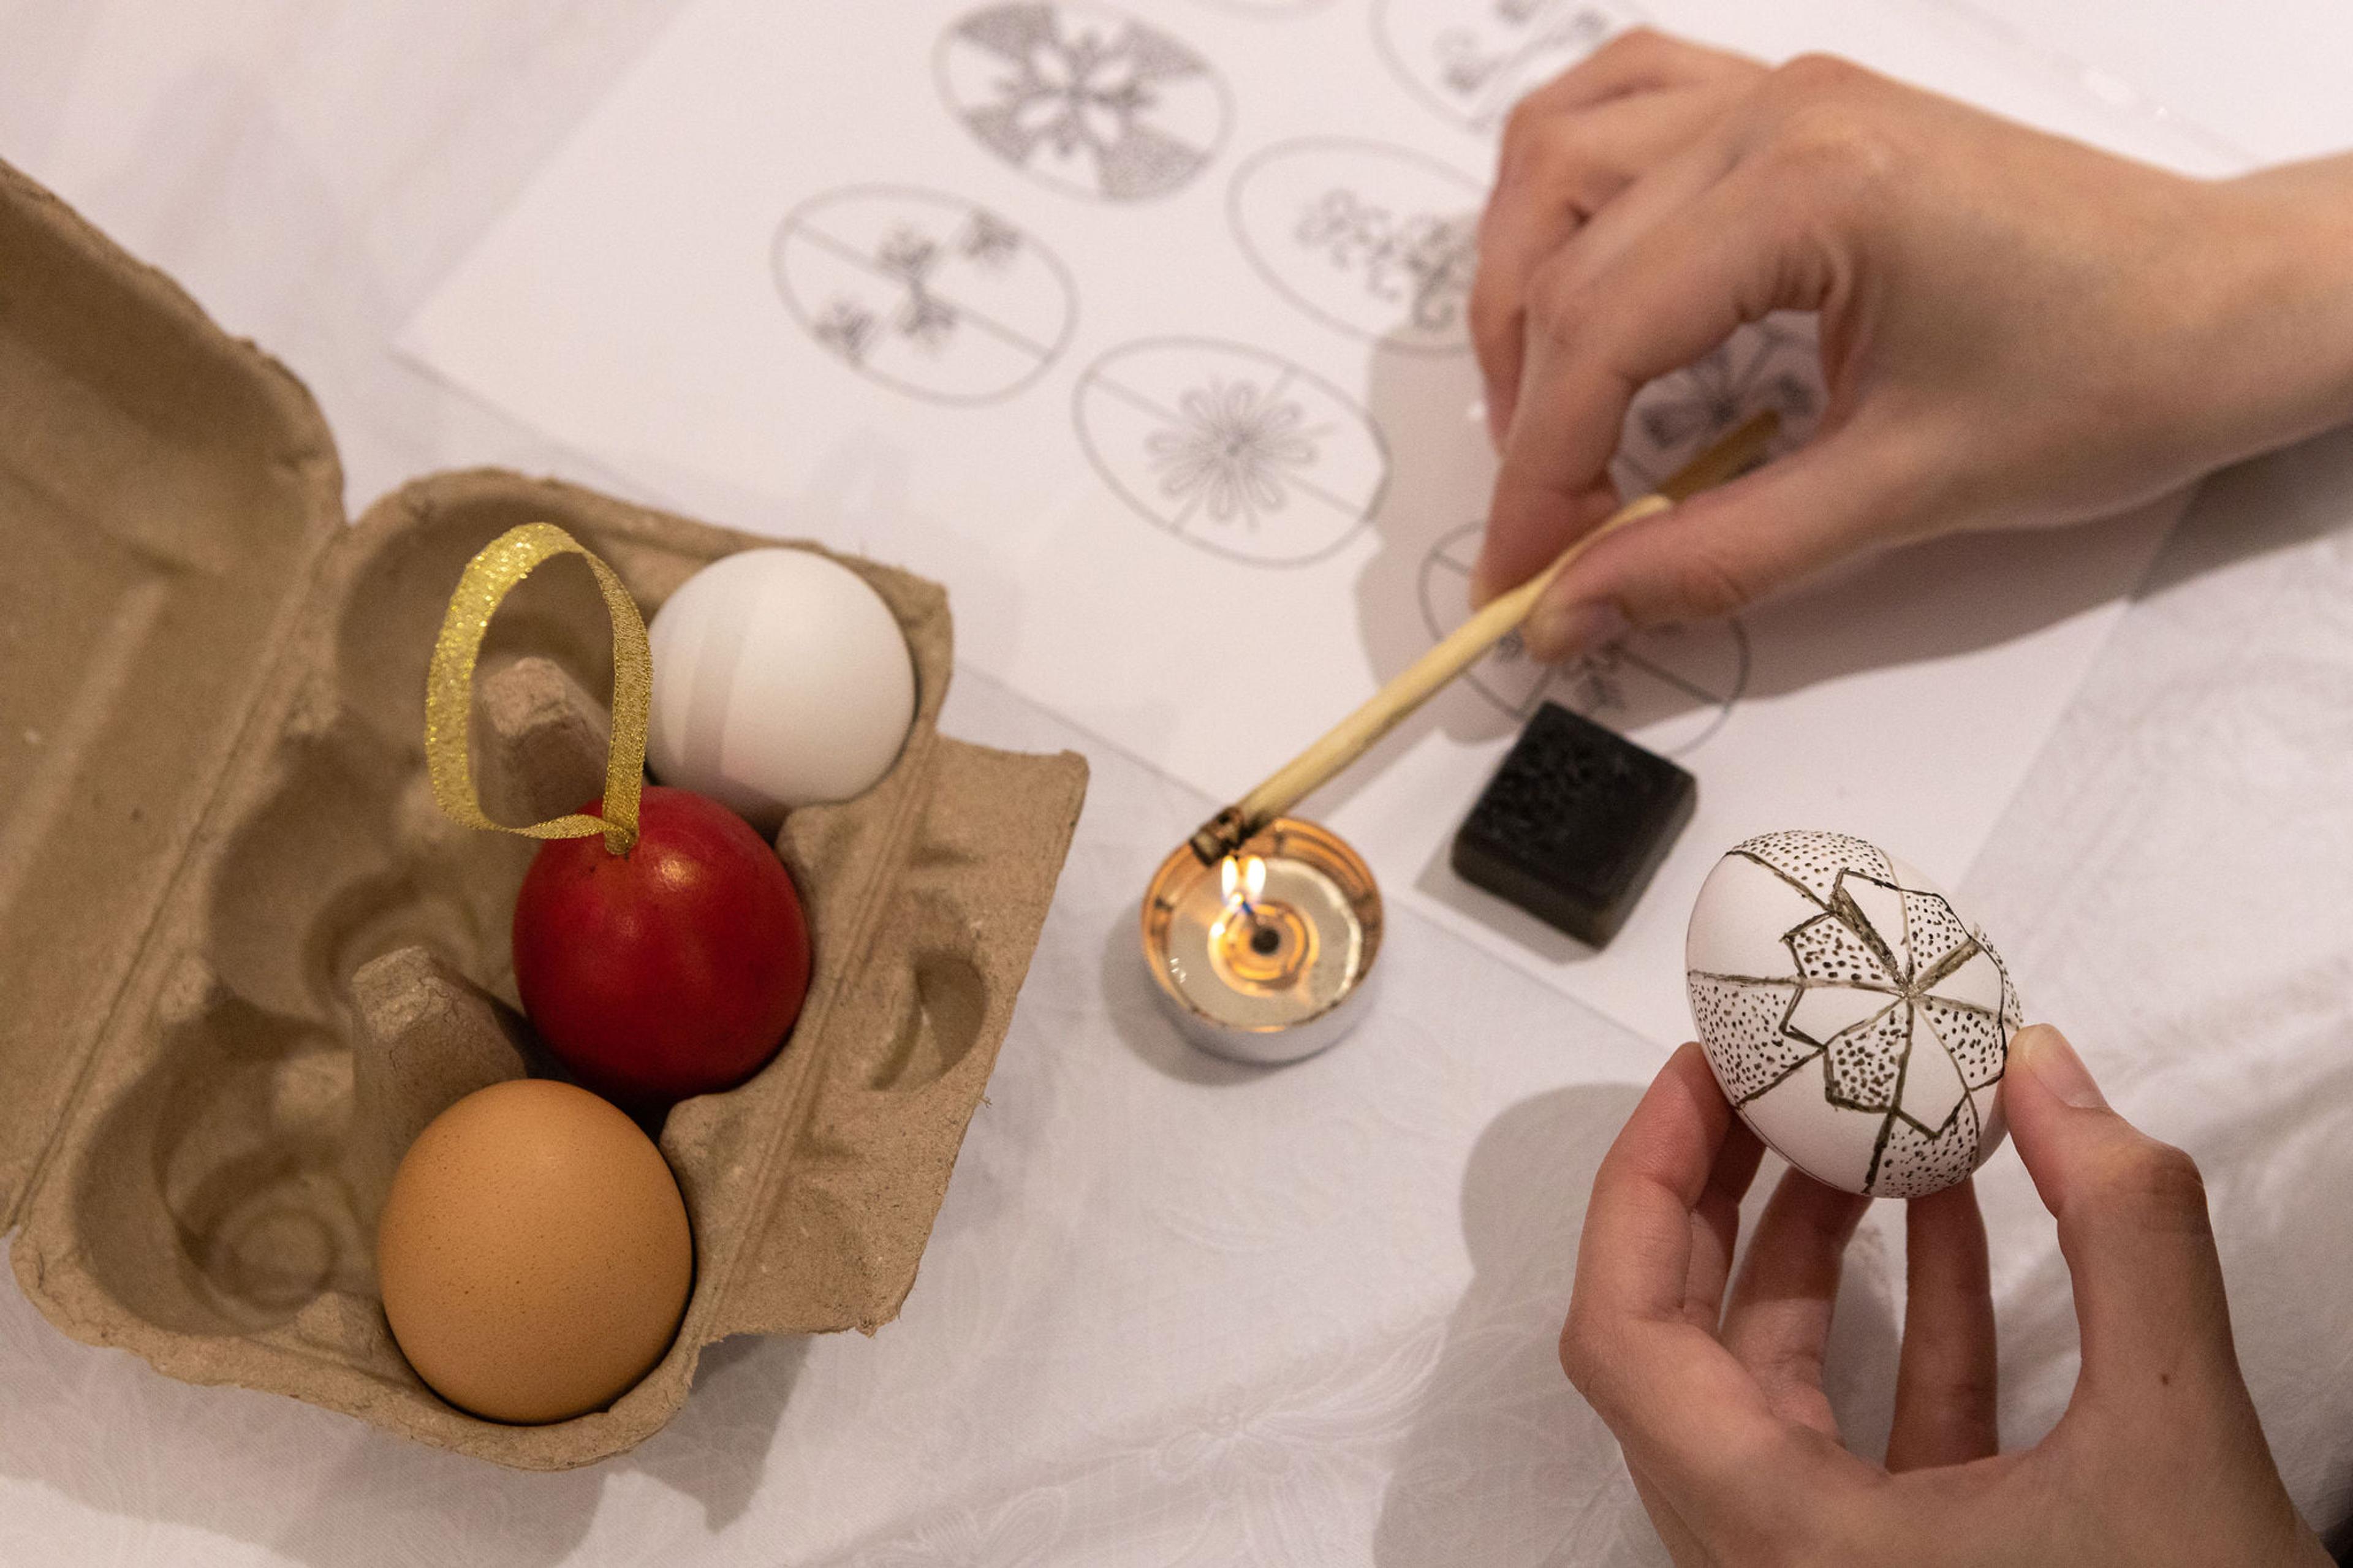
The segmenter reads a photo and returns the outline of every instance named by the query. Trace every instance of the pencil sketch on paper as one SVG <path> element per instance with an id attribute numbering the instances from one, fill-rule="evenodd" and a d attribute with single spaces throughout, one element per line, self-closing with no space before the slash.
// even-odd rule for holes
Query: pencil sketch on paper
<path id="1" fill-rule="evenodd" d="M 1375 40 L 1388 68 L 1419 101 L 1457 123 L 1485 131 L 1498 125 L 1518 99 L 1583 58 L 1616 34 L 1644 20 L 1642 14 L 1620 0 L 1376 0 L 1372 16 Z"/>
<path id="2" fill-rule="evenodd" d="M 1736 846 L 1712 878 L 1746 878 L 1745 900 L 1788 911 L 1775 957 L 1694 921 L 1687 983 L 1696 1026 L 1720 1083 L 1768 1141 L 1781 1126 L 1820 1133 L 1825 1100 L 1836 1119 L 1849 1112 L 1861 1189 L 1879 1197 L 1905 1198 L 1947 1187 L 1975 1169 L 2022 1008 L 2005 966 L 1981 933 L 1966 924 L 1945 896 L 1871 844 L 1837 833 L 1781 831 Z"/>
<path id="3" fill-rule="evenodd" d="M 1524 721 L 1549 699 L 1621 732 L 1640 733 L 1643 744 L 1664 754 L 1680 755 L 1701 746 L 1723 728 L 1746 688 L 1750 664 L 1748 636 L 1737 619 L 1640 629 L 1609 647 L 1553 666 L 1530 658 L 1516 634 L 1508 637 L 1464 674 L 1467 684 L 1508 718 Z M 1441 539 L 1423 559 L 1419 584 L 1421 613 L 1433 642 L 1452 631 L 1470 616 L 1469 584 L 1484 525 L 1476 521 Z"/>
<path id="4" fill-rule="evenodd" d="M 1173 36 L 1104 5 L 1030 1 L 987 6 L 960 17 L 943 36 L 934 58 L 939 89 L 948 108 L 982 146 L 1023 174 L 1067 192 L 1115 203 L 1166 196 L 1186 185 L 1210 160 L 1226 137 L 1231 118 L 1230 96 L 1223 80 L 1199 54 Z"/>
<path id="5" fill-rule="evenodd" d="M 1476 227 L 1485 194 L 1478 182 L 1419 153 L 1363 140 L 1316 138 L 1282 143 L 1255 154 L 1238 170 L 1229 186 L 1228 212 L 1238 245 L 1261 276 L 1294 305 L 1335 328 L 1397 349 L 1441 353 L 1467 350 L 1466 311 L 1476 265 Z"/>
<path id="6" fill-rule="evenodd" d="M 818 344 L 860 374 L 895 390 L 943 403 L 980 403 L 1009 395 L 1038 377 L 1066 346 L 1076 321 L 1076 292 L 1068 268 L 1029 233 L 993 212 L 948 195 L 910 187 L 868 186 L 827 193 L 800 205 L 781 222 L 771 247 L 774 279 L 786 306 Z"/>
<path id="7" fill-rule="evenodd" d="M 1148 522 L 1212 553 L 1257 565 L 1299 565 L 1323 558 L 1346 542 L 1374 514 L 1387 486 L 1389 458 L 1379 431 L 1366 411 L 1324 378 L 1264 351 L 1209 340 L 1173 338 L 1140 341 L 1107 352 L 1083 373 L 1074 395 L 1073 416 L 1082 446 L 1095 469 L 1128 506 Z"/>
<path id="8" fill-rule="evenodd" d="M 1622 496 L 1647 492 L 1736 423 L 1769 408 L 1781 417 L 1770 451 L 1778 455 L 1804 443 L 1815 428 L 1825 400 L 1820 365 L 1817 332 L 1812 316 L 1785 312 L 1742 328 L 1695 363 L 1650 384 L 1633 400 L 1612 471 Z"/>

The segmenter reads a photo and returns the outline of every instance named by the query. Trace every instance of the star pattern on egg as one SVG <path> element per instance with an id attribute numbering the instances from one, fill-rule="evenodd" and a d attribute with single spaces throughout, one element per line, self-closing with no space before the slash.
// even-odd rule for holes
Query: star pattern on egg
<path id="1" fill-rule="evenodd" d="M 2018 998 L 2000 958 L 1937 892 L 1905 886 L 1895 866 L 1874 846 L 1836 834 L 1768 834 L 1734 849 L 1788 884 L 1820 911 L 1782 932 L 1793 977 L 1690 973 L 1692 996 L 1712 1061 L 1734 1102 L 1745 1106 L 1804 1070 L 1818 1069 L 1830 1104 L 1883 1117 L 1871 1156 L 1865 1188 L 1876 1196 L 1905 1197 L 1950 1185 L 1973 1169 L 1982 1131 L 1971 1091 L 1991 1087 L 2002 1075 L 2009 1041 L 2021 1023 Z"/>

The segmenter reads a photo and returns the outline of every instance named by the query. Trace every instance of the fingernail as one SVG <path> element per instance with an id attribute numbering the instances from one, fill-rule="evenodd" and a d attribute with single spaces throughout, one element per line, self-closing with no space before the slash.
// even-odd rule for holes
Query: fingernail
<path id="1" fill-rule="evenodd" d="M 2024 1066 L 2047 1090 L 2064 1103 L 2078 1108 L 2107 1108 L 2107 1104 L 2092 1076 L 2065 1037 L 2055 1028 L 2044 1024 L 2022 1028 L 2013 1038 L 2009 1051 L 2013 1065 L 2022 1058 Z"/>
<path id="2" fill-rule="evenodd" d="M 1576 601 L 1564 604 L 1547 600 L 1537 606 L 1524 628 L 1524 640 L 1531 656 L 1543 662 L 1553 662 L 1591 652 L 1624 636 L 1630 624 L 1615 604 L 1606 601 Z"/>

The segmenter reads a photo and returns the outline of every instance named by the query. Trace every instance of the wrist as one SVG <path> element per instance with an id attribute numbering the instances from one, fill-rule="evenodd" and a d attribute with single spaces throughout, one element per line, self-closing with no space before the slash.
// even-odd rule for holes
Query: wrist
<path id="1" fill-rule="evenodd" d="M 2214 327 L 2204 368 L 2189 367 L 2205 387 L 2218 464 L 2294 442 L 2353 419 L 2353 156 L 2270 168 L 2210 186 L 2214 226 L 2185 239 L 2196 247 L 2219 251 L 2222 295 L 2207 315 Z"/>

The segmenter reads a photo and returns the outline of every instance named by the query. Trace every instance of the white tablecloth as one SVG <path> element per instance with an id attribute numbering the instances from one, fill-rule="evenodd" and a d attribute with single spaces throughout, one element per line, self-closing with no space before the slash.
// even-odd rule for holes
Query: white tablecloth
<path id="1" fill-rule="evenodd" d="M 1095 763 L 1094 792 L 1021 1007 L 903 1318 L 871 1340 L 731 1341 L 714 1349 L 680 1419 L 634 1454 L 565 1476 L 520 1475 L 442 1455 L 276 1396 L 173 1384 L 127 1355 L 72 1344 L 0 1284 L 0 1562 L 164 1563 L 1585 1563 L 1659 1560 L 1606 1433 L 1560 1378 L 1552 1352 L 1592 1167 L 1660 1056 L 1654 1047 L 1412 918 L 1398 921 L 1380 1012 L 1340 1050 L 1280 1073 L 1232 1069 L 1189 1053 L 1155 1016 L 1129 947 L 1134 900 L 1149 868 L 1208 805 L 967 671 L 950 702 L 949 729 L 996 744 L 1082 747 Z M 2297 1500 L 2323 1524 L 2353 1512 L 2353 436 L 2258 463 L 2211 484 L 1962 892 L 2004 947 L 2035 1015 L 2064 1023 L 2126 1112 L 2199 1155 L 2209 1174 L 2247 1373 Z M 353 509 L 417 472 L 494 461 L 621 489 L 592 464 L 450 395 L 388 353 L 390 334 L 673 9 L 658 3 L 66 5 L 0 4 L 0 150 L 308 380 L 339 436 Z M 2008 1152 L 1981 1179 L 1996 1245 L 2009 1442 L 2031 1442 L 2057 1416 L 2073 1373 L 2074 1333 L 2051 1226 Z M 1901 1294 L 1900 1237 L 1879 1214 L 1855 1246 L 1834 1351 L 1834 1400 L 1859 1447 L 1884 1441 Z M 720 519 L 782 531 L 787 518 Z"/>

